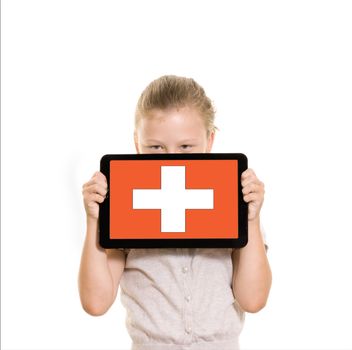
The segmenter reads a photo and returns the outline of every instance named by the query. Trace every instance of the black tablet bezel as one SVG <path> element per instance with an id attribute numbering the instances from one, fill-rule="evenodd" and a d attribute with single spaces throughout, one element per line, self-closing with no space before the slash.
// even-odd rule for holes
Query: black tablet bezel
<path id="1" fill-rule="evenodd" d="M 133 249 L 150 248 L 242 248 L 248 243 L 248 204 L 243 200 L 241 180 L 241 175 L 248 167 L 248 161 L 246 156 L 242 153 L 185 153 L 181 154 L 177 153 L 170 153 L 166 154 L 107 154 L 102 157 L 100 161 L 100 170 L 105 176 L 110 189 L 110 161 L 114 160 L 201 160 L 205 159 L 212 160 L 224 160 L 229 159 L 238 161 L 238 221 L 239 230 L 238 233 L 239 238 L 233 239 L 232 238 L 198 239 L 110 239 L 110 208 L 109 191 L 104 202 L 99 204 L 99 243 L 104 249 L 115 248 L 129 248 Z"/>

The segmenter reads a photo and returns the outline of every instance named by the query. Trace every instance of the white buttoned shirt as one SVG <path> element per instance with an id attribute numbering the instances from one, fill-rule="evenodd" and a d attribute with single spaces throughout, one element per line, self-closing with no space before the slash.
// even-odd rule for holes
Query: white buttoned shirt
<path id="1" fill-rule="evenodd" d="M 234 298 L 232 287 L 233 272 L 232 253 L 232 248 L 164 248 L 162 249 L 125 249 L 126 257 L 126 262 L 124 271 L 120 281 L 120 294 L 121 302 L 126 309 L 126 324 L 127 330 L 132 340 L 132 350 L 234 350 L 239 349 L 239 336 L 243 326 L 245 315 Z"/>

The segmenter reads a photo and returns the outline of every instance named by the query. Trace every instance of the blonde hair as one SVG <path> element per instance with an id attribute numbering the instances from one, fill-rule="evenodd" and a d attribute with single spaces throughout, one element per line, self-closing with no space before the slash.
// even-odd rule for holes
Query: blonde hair
<path id="1" fill-rule="evenodd" d="M 170 108 L 193 107 L 199 112 L 203 119 L 208 135 L 213 131 L 218 130 L 218 128 L 214 125 L 215 109 L 211 100 L 207 97 L 203 88 L 191 78 L 181 77 L 173 75 L 164 75 L 153 81 L 146 87 L 140 96 L 135 111 L 135 129 L 137 129 L 139 121 L 144 117 L 148 116 L 152 110 L 158 109 L 165 110 Z"/>

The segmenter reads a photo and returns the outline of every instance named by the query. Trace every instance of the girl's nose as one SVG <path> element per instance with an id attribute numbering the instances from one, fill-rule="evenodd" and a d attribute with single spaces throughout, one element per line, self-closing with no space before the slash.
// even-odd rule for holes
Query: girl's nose
<path id="1" fill-rule="evenodd" d="M 168 149 L 167 148 L 166 153 L 177 153 L 177 149 Z"/>
<path id="2" fill-rule="evenodd" d="M 184 153 L 180 150 L 171 150 L 173 151 L 169 151 L 166 153 Z"/>

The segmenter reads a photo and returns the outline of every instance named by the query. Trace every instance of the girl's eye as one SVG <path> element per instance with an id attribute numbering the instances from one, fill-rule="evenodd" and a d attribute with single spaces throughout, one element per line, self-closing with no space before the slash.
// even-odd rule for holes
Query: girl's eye
<path id="1" fill-rule="evenodd" d="M 182 149 L 188 149 L 192 147 L 191 145 L 182 145 L 182 147 L 181 145 Z"/>
<path id="2" fill-rule="evenodd" d="M 160 149 L 157 147 L 162 147 L 159 145 L 152 145 L 148 147 L 155 150 L 156 150 Z"/>

